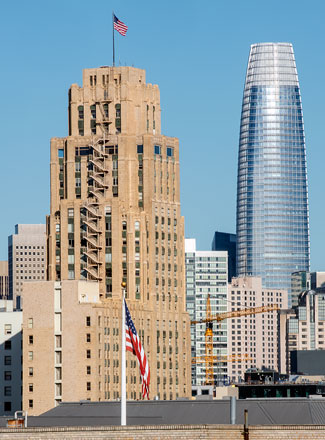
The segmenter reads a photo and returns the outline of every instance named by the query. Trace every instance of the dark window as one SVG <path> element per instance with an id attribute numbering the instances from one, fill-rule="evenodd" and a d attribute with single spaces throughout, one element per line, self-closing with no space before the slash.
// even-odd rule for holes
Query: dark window
<path id="1" fill-rule="evenodd" d="M 94 119 L 96 119 L 96 105 L 91 105 L 90 107 L 91 117 Z"/>
<path id="2" fill-rule="evenodd" d="M 33 408 L 33 400 L 31 399 L 29 399 L 29 408 Z"/>
<path id="3" fill-rule="evenodd" d="M 91 350 L 86 350 L 86 356 L 88 359 L 91 358 Z"/>
<path id="4" fill-rule="evenodd" d="M 168 157 L 172 157 L 174 154 L 174 149 L 170 147 L 167 147 L 167 155 Z"/>
<path id="5" fill-rule="evenodd" d="M 7 396 L 11 396 L 12 394 L 12 390 L 11 386 L 5 386 L 4 389 L 4 395 Z"/>
<path id="6" fill-rule="evenodd" d="M 12 379 L 12 372 L 10 371 L 4 371 L 4 380 L 7 381 L 11 381 Z"/>
<path id="7" fill-rule="evenodd" d="M 7 412 L 11 411 L 11 402 L 4 402 L 4 411 Z"/>
<path id="8" fill-rule="evenodd" d="M 91 389 L 91 382 L 87 382 L 87 391 L 90 391 Z"/>
<path id="9" fill-rule="evenodd" d="M 79 107 L 78 105 L 78 115 L 79 119 L 84 119 L 84 108 L 81 104 Z"/>
<path id="10" fill-rule="evenodd" d="M 4 359 L 4 365 L 11 365 L 11 356 L 5 356 Z"/>
<path id="11" fill-rule="evenodd" d="M 91 335 L 90 334 L 86 334 L 86 342 L 91 342 Z"/>
<path id="12" fill-rule="evenodd" d="M 106 102 L 103 106 L 103 110 L 104 110 L 105 117 L 108 117 L 109 115 L 109 108 L 107 103 Z"/>
<path id="13" fill-rule="evenodd" d="M 89 326 L 91 325 L 91 321 L 90 316 L 87 316 L 86 319 L 86 326 L 90 327 Z"/>
<path id="14" fill-rule="evenodd" d="M 155 145 L 154 148 L 154 153 L 158 155 L 162 154 L 161 153 L 161 147 L 157 145 Z"/>
<path id="15" fill-rule="evenodd" d="M 139 154 L 143 154 L 143 145 L 137 145 L 137 153 Z"/>
<path id="16" fill-rule="evenodd" d="M 29 344 L 32 345 L 33 345 L 33 335 L 29 335 Z"/>
<path id="17" fill-rule="evenodd" d="M 5 341 L 4 348 L 6 350 L 10 350 L 11 348 L 11 341 L 7 341 L 9 340 Z"/>
<path id="18" fill-rule="evenodd" d="M 90 375 L 91 373 L 91 366 L 87 366 L 87 374 Z"/>

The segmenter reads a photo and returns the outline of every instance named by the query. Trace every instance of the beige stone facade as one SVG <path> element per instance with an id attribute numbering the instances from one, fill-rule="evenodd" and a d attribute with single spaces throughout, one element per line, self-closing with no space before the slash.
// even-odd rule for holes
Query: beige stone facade
<path id="1" fill-rule="evenodd" d="M 120 390 L 121 281 L 127 282 L 126 297 L 130 311 L 148 358 L 151 371 L 150 397 L 163 399 L 190 396 L 190 341 L 189 318 L 185 310 L 184 259 L 184 221 L 180 214 L 179 159 L 178 140 L 160 135 L 160 100 L 158 86 L 145 83 L 145 71 L 129 67 L 105 67 L 84 70 L 82 88 L 72 84 L 69 94 L 69 137 L 51 140 L 51 211 L 47 221 L 48 245 L 48 276 L 52 283 L 30 286 L 28 293 L 36 302 L 35 290 L 45 290 L 38 305 L 46 310 L 47 301 L 52 314 L 57 281 L 61 286 L 62 300 L 70 295 L 71 305 L 62 312 L 70 314 L 71 327 L 62 327 L 62 349 L 72 337 L 73 326 L 83 328 L 85 332 L 78 332 L 71 347 L 82 347 L 86 342 L 85 316 L 90 316 L 94 333 L 90 337 L 91 363 L 78 351 L 71 349 L 68 356 L 62 353 L 62 370 L 61 387 L 54 385 L 54 353 L 50 356 L 48 347 L 42 355 L 49 356 L 49 369 L 41 367 L 34 376 L 35 385 L 39 379 L 40 393 L 44 386 L 50 387 L 42 400 L 28 398 L 28 381 L 24 381 L 24 407 L 33 414 L 38 414 L 61 400 L 100 399 L 118 399 Z M 136 360 L 127 356 L 128 398 L 140 399 L 141 388 Z M 98 286 L 98 304 L 79 305 L 80 285 L 72 280 L 88 281 Z M 53 326 L 44 332 L 44 342 L 34 351 L 41 350 L 49 343 L 53 353 L 55 336 Z M 87 366 L 91 367 L 91 389 L 87 391 L 84 378 Z M 28 308 L 27 320 L 36 318 L 37 308 Z M 42 332 L 45 321 L 33 329 L 36 340 L 38 331 Z M 24 321 L 24 343 L 28 334 L 28 322 Z M 81 377 L 71 377 L 80 368 Z M 28 409 L 29 400 L 33 400 L 32 408 Z M 69 365 L 75 366 L 69 373 Z"/>
<path id="2" fill-rule="evenodd" d="M 279 332 L 279 315 L 277 311 L 269 312 L 228 319 L 228 345 L 229 355 L 247 355 L 251 359 L 240 362 L 233 362 L 228 364 L 230 378 L 235 381 L 243 377 L 247 368 L 262 368 L 262 366 L 273 369 L 278 370 L 281 365 L 285 365 L 285 351 L 280 351 L 278 342 Z M 240 278 L 233 278 L 231 284 L 228 285 L 228 297 L 230 310 L 235 310 L 253 307 L 258 307 L 273 304 L 277 304 L 280 309 L 287 309 L 288 305 L 288 296 L 287 291 L 283 290 L 267 289 L 262 288 L 262 282 L 261 278 L 255 277 L 244 277 Z"/>
<path id="3" fill-rule="evenodd" d="M 0 299 L 4 299 L 8 298 L 9 294 L 9 286 L 8 267 L 8 262 L 6 261 L 0 261 Z"/>

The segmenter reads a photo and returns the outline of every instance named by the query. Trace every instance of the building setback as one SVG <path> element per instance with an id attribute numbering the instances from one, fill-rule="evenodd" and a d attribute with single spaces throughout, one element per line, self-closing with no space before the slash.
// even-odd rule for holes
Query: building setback
<path id="1" fill-rule="evenodd" d="M 210 296 L 211 312 L 213 315 L 227 311 L 227 251 L 200 251 L 196 250 L 196 239 L 186 239 L 185 244 L 186 276 L 186 301 L 187 309 L 192 320 L 198 320 L 206 318 L 208 294 Z M 192 358 L 196 358 L 196 363 L 192 364 L 192 385 L 204 385 L 206 381 L 206 365 L 205 361 L 206 349 L 206 342 L 205 335 L 207 323 L 191 325 L 191 346 Z M 218 323 L 215 321 L 212 326 L 213 334 L 213 355 L 220 358 L 220 356 L 227 356 L 227 322 Z M 214 362 L 213 369 L 214 383 L 222 382 L 228 379 L 227 362 Z"/>
<path id="2" fill-rule="evenodd" d="M 232 381 L 241 381 L 244 377 L 245 370 L 251 367 L 261 369 L 263 366 L 267 368 L 278 370 L 282 373 L 286 373 L 286 371 L 281 371 L 280 367 L 283 363 L 285 358 L 285 352 L 281 353 L 278 339 L 280 334 L 278 330 L 279 322 L 278 311 L 270 312 L 244 316 L 237 318 L 230 318 L 227 320 L 228 326 L 228 345 L 229 355 L 241 355 L 243 360 L 240 362 L 235 362 L 229 363 L 229 376 Z M 283 290 L 271 289 L 266 289 L 262 288 L 262 282 L 261 278 L 255 277 L 243 277 L 241 278 L 233 278 L 231 283 L 228 287 L 228 298 L 229 310 L 233 311 L 253 307 L 257 307 L 266 306 L 272 304 L 277 304 L 280 309 L 287 309 L 288 299 L 287 292 Z M 250 359 L 244 359 L 246 355 Z"/>
<path id="3" fill-rule="evenodd" d="M 61 282 L 62 299 L 66 294 L 65 289 L 73 289 L 72 297 L 78 297 L 78 286 L 70 287 L 64 283 L 68 280 L 88 281 L 97 285 L 102 312 L 101 319 L 95 314 L 94 334 L 90 343 L 92 362 L 98 362 L 98 369 L 91 368 L 91 391 L 98 390 L 89 398 L 99 400 L 120 398 L 120 345 L 117 341 L 121 334 L 121 281 L 127 282 L 126 299 L 149 361 L 151 373 L 150 398 L 171 399 L 190 395 L 190 342 L 189 317 L 185 310 L 184 255 L 184 222 L 180 212 L 179 167 L 178 139 L 161 135 L 159 90 L 157 85 L 146 84 L 144 70 L 128 67 L 104 67 L 83 70 L 83 88 L 73 83 L 69 92 L 69 136 L 51 140 L 51 211 L 47 221 L 48 247 L 48 273 L 51 284 L 44 286 L 44 301 L 52 301 L 59 287 L 52 283 Z M 43 405 L 52 405 L 66 399 L 70 383 L 64 368 L 65 361 L 62 357 L 62 375 L 60 386 L 54 386 L 54 364 L 50 374 L 43 369 L 35 370 L 44 377 L 35 380 L 45 380 L 45 376 L 53 377 L 54 396 L 49 396 L 47 402 L 39 403 L 38 399 L 30 397 L 33 407 L 24 398 L 24 408 L 36 414 L 43 410 Z M 141 386 L 136 375 L 136 388 L 131 380 L 135 373 L 136 360 L 129 358 L 127 368 L 127 399 L 141 399 Z M 72 351 L 78 361 L 83 362 L 82 393 L 76 394 L 75 398 L 88 398 L 87 352 Z M 55 356 L 55 348 L 52 341 L 60 335 L 63 348 L 70 332 L 62 325 L 62 335 L 57 334 L 51 329 L 46 334 Z M 84 316 L 77 311 L 75 315 L 71 312 L 77 326 L 84 326 Z M 26 319 L 37 319 L 36 313 L 31 310 Z M 35 326 L 32 335 L 36 339 L 41 328 Z M 98 341 L 101 325 L 104 329 L 102 339 Z M 80 347 L 84 342 L 85 335 L 80 334 Z M 24 394 L 28 392 L 24 382 Z M 32 286 L 28 291 L 32 297 Z"/>
<path id="4" fill-rule="evenodd" d="M 252 45 L 249 56 L 242 107 L 238 163 L 237 198 L 237 276 L 262 276 L 262 286 L 269 289 L 286 289 L 290 294 L 291 280 L 291 272 L 309 270 L 309 229 L 305 141 L 301 97 L 294 55 L 292 45 L 288 43 L 261 43 Z"/>
<path id="5" fill-rule="evenodd" d="M 46 280 L 46 230 L 45 225 L 39 224 L 19 224 L 15 226 L 15 233 L 8 238 L 8 255 L 9 277 L 9 296 L 14 302 L 14 307 L 22 308 L 23 287 L 23 283 L 33 280 Z"/>

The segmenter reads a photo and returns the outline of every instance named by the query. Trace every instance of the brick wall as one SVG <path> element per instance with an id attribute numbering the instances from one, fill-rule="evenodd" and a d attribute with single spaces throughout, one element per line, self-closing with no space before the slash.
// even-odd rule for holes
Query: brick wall
<path id="1" fill-rule="evenodd" d="M 149 439 L 154 440 L 162 439 L 167 440 L 201 440 L 205 439 L 228 440 L 243 440 L 243 427 L 240 425 L 188 425 L 184 426 L 180 425 L 170 425 L 166 426 L 142 426 L 122 427 L 118 426 L 102 427 L 64 427 L 42 428 L 32 428 L 22 429 L 12 428 L 0 429 L 0 439 L 8 439 L 12 440 L 19 439 L 29 440 L 56 439 L 74 440 L 91 439 L 104 439 L 108 440 L 112 439 L 143 440 Z M 249 427 L 249 440 L 307 440 L 312 439 L 325 440 L 325 425 L 304 426 L 296 425 L 289 426 L 253 426 Z"/>

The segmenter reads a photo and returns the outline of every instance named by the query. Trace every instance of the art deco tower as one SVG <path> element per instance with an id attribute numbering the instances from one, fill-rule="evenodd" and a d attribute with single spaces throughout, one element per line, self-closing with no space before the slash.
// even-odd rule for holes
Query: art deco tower
<path id="1" fill-rule="evenodd" d="M 50 215 L 47 220 L 48 252 L 48 282 L 29 290 L 30 302 L 39 301 L 39 312 L 26 308 L 25 337 L 27 346 L 30 338 L 33 342 L 33 358 L 25 368 L 25 377 L 33 371 L 33 393 L 26 387 L 24 406 L 35 413 L 43 411 L 62 400 L 88 399 L 97 400 L 118 399 L 120 390 L 120 381 L 122 281 L 127 283 L 126 295 L 128 306 L 148 359 L 151 372 L 150 398 L 173 399 L 190 395 L 190 341 L 189 318 L 185 308 L 184 255 L 184 221 L 180 214 L 179 151 L 178 139 L 161 135 L 160 118 L 160 97 L 158 85 L 146 84 L 145 71 L 130 67 L 102 67 L 83 70 L 83 86 L 72 85 L 69 92 L 69 136 L 62 138 L 54 138 L 51 142 L 51 198 Z M 127 356 L 127 399 L 141 399 L 141 388 L 136 360 Z M 42 357 L 49 363 L 47 371 L 56 371 L 56 392 L 51 382 L 47 392 L 47 382 L 40 368 L 31 364 Z M 99 301 L 90 305 L 95 286 L 99 292 Z M 42 393 L 50 396 L 42 405 L 38 403 Z M 54 354 L 54 335 L 58 344 Z M 37 288 L 42 293 L 32 298 Z M 47 312 L 50 317 L 42 321 Z"/>
<path id="2" fill-rule="evenodd" d="M 261 276 L 264 288 L 290 289 L 290 273 L 300 270 L 309 270 L 309 229 L 305 141 L 300 90 L 292 45 L 288 43 L 263 43 L 251 45 L 243 99 L 239 147 L 237 195 L 237 275 L 241 277 L 245 275 Z"/>

